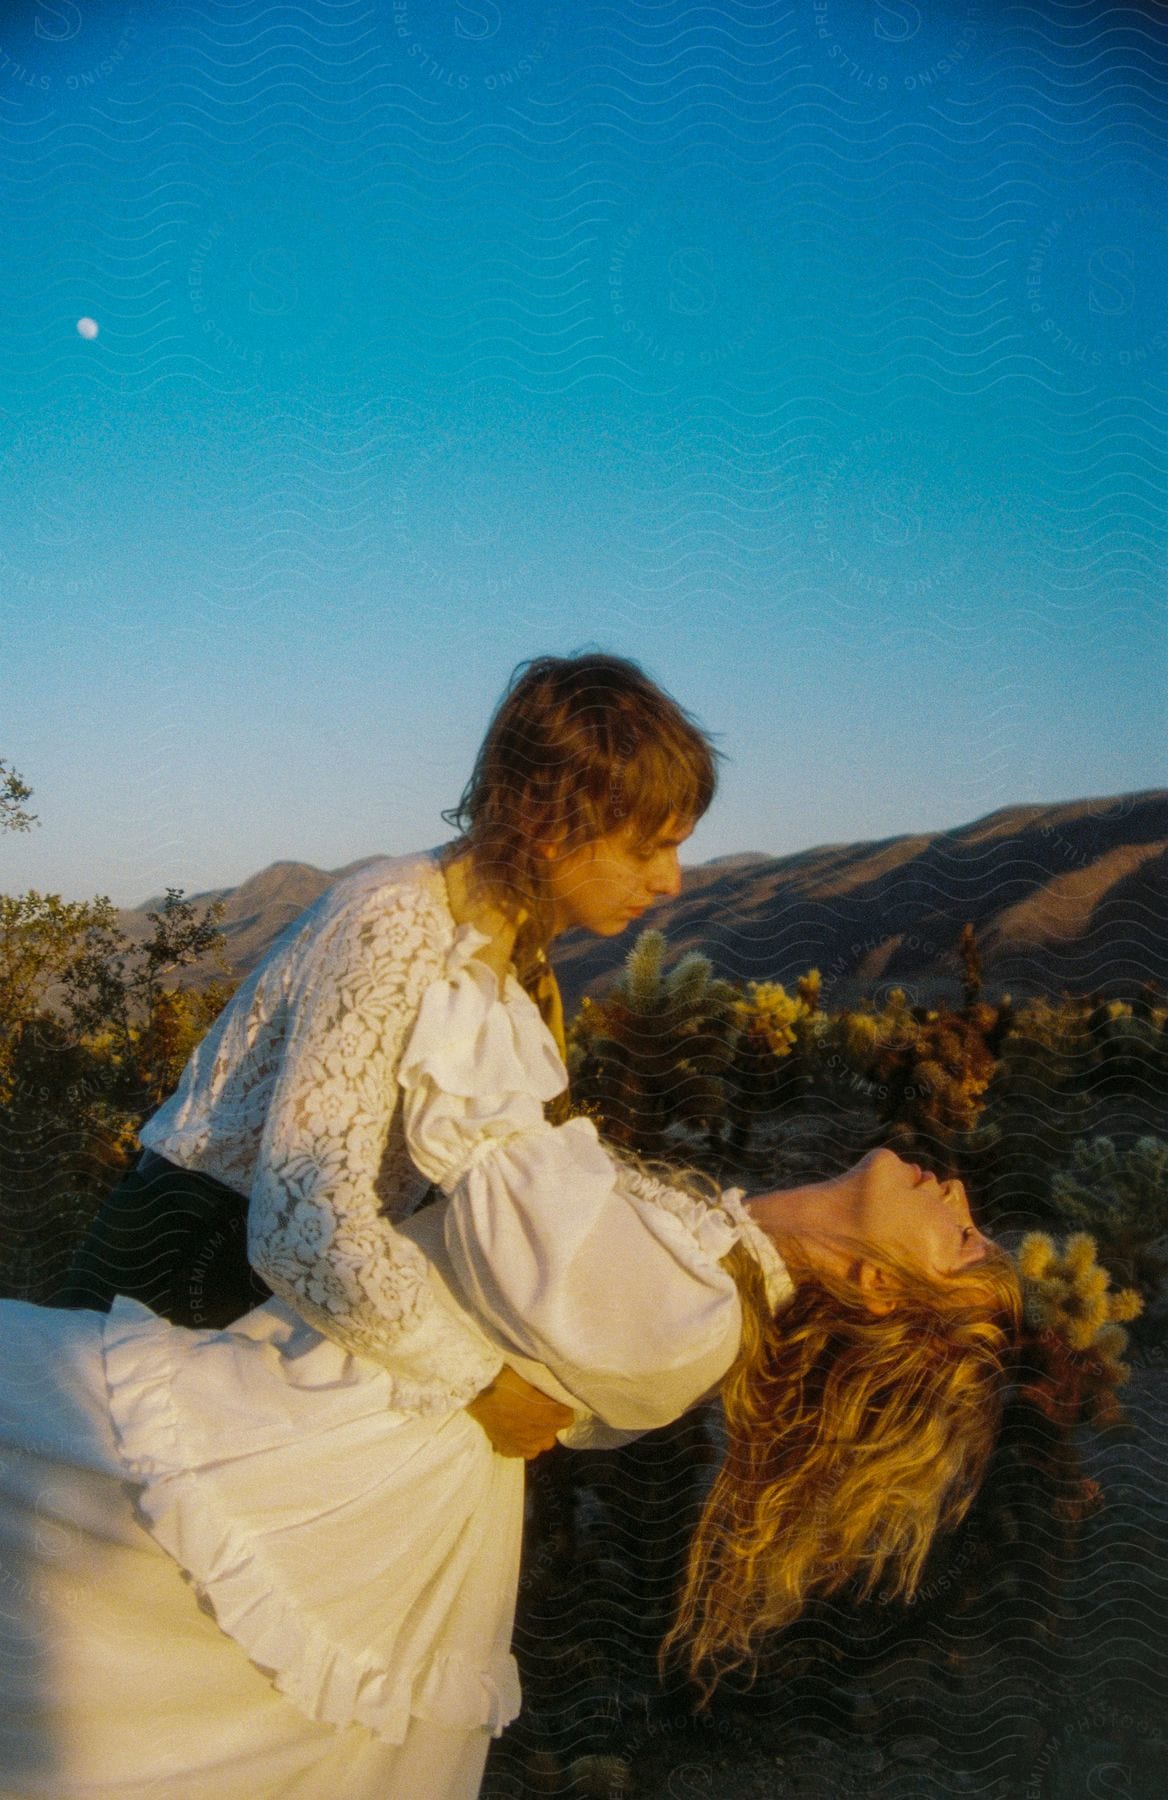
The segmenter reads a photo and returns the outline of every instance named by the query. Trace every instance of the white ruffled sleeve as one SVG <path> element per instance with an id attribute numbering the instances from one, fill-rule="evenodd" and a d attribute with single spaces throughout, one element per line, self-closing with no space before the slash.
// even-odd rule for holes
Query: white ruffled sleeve
<path id="1" fill-rule="evenodd" d="M 711 1207 L 614 1159 L 603 1147 L 591 1121 L 579 1117 L 554 1128 L 544 1119 L 543 1104 L 565 1088 L 567 1076 L 553 1039 L 528 996 L 510 979 L 500 1002 L 492 971 L 471 961 L 452 978 L 428 989 L 399 1068 L 407 1140 L 416 1165 L 449 1196 L 444 1238 L 452 1271 L 467 1305 L 499 1344 L 547 1367 L 580 1403 L 610 1426 L 638 1432 L 667 1423 L 712 1391 L 736 1355 L 741 1331 L 740 1297 L 719 1259 L 741 1238 L 764 1260 L 776 1300 L 792 1290 L 785 1271 L 732 1194 Z"/>
<path id="2" fill-rule="evenodd" d="M 473 1328 L 435 1304 L 424 1256 L 395 1230 L 376 1187 L 398 1097 L 396 1069 L 423 990 L 462 962 L 485 939 L 465 926 L 449 944 L 449 927 L 417 881 L 393 887 L 372 887 L 343 898 L 308 945 L 289 997 L 285 1056 L 269 1103 L 249 1207 L 249 1258 L 273 1290 L 329 1338 L 392 1373 L 394 1405 L 412 1412 L 442 1411 L 463 1404 L 494 1378 L 502 1360 Z"/>

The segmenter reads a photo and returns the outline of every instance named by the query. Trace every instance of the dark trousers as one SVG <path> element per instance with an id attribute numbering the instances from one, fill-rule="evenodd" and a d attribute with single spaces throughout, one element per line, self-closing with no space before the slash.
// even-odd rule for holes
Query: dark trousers
<path id="1" fill-rule="evenodd" d="M 219 1328 L 233 1322 L 267 1298 L 271 1292 L 248 1264 L 246 1250 L 247 1201 L 230 1188 L 206 1175 L 183 1169 L 152 1152 L 144 1151 L 139 1161 L 107 1198 L 77 1253 L 55 1305 L 107 1311 L 118 1293 L 139 1300 L 179 1326 Z"/>

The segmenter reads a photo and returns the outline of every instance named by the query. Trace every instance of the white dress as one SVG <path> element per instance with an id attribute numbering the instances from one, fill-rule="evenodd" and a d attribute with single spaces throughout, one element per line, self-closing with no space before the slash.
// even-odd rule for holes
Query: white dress
<path id="1" fill-rule="evenodd" d="M 227 1331 L 185 1332 L 126 1299 L 104 1316 L 0 1305 L 0 1796 L 7 1800 L 448 1800 L 477 1793 L 488 1742 L 519 1710 L 518 1680 L 509 1648 L 521 1538 L 523 1463 L 497 1456 L 464 1406 L 506 1359 L 575 1409 L 566 1443 L 610 1443 L 671 1420 L 716 1386 L 738 1347 L 739 1298 L 719 1259 L 741 1238 L 760 1258 L 775 1305 L 792 1291 L 782 1264 L 731 1193 L 713 1208 L 611 1160 L 588 1120 L 548 1126 L 542 1105 L 567 1083 L 557 1048 L 525 990 L 473 960 L 482 934 L 454 923 L 432 858 L 382 863 L 340 884 L 290 930 L 203 1041 L 175 1097 L 142 1134 L 149 1147 L 251 1192 L 251 1254 L 276 1296 Z M 432 1181 L 446 1197 L 411 1218 L 408 1211 Z"/>

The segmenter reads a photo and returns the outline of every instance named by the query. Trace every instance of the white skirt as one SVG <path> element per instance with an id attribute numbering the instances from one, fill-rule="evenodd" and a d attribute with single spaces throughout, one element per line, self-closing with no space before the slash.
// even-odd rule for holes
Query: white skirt
<path id="1" fill-rule="evenodd" d="M 462 1411 L 416 1419 L 385 1407 L 386 1372 L 339 1349 L 274 1300 L 225 1332 L 186 1332 L 133 1303 L 118 1300 L 110 1317 L 0 1302 L 0 1797 L 13 1800 L 403 1800 L 461 1800 L 478 1792 L 488 1742 L 518 1711 L 518 1685 L 510 1647 L 522 1525 L 523 1464 L 494 1454 L 482 1430 Z"/>

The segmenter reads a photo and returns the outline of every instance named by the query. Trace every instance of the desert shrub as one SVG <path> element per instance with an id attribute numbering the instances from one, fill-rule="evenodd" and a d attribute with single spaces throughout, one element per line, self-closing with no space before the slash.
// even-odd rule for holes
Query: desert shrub
<path id="1" fill-rule="evenodd" d="M 1065 996 L 1060 999 L 1031 999 L 1014 1010 L 1001 1003 L 1008 1024 L 998 1050 L 998 1064 L 985 1098 L 984 1110 L 966 1151 L 982 1187 L 999 1209 L 1050 1217 L 1047 1204 L 1051 1168 L 1070 1161 L 1075 1145 L 1089 1128 L 1091 1112 L 1088 1076 L 1092 1053 L 1088 1024 L 1090 1002 Z"/>
<path id="2" fill-rule="evenodd" d="M 978 1001 L 959 1012 L 944 1006 L 932 1008 L 911 1005 L 903 989 L 895 988 L 880 1011 L 861 1008 L 837 1015 L 823 1041 L 828 1063 L 840 1069 L 843 1087 L 868 1097 L 879 1122 L 892 1128 L 907 1142 L 920 1137 L 943 1145 L 977 1125 L 997 1063 L 996 1045 L 1003 1034 L 1000 1010 Z"/>
<path id="3" fill-rule="evenodd" d="M 733 1053 L 726 1079 L 731 1146 L 737 1151 L 746 1151 L 755 1122 L 798 1103 L 812 1084 L 824 1019 L 819 1010 L 820 974 L 813 968 L 800 978 L 792 995 L 780 983 L 750 981 L 732 1005 Z"/>
<path id="4" fill-rule="evenodd" d="M 218 950 L 219 908 L 199 912 L 174 889 L 150 918 L 151 932 L 140 945 L 127 939 L 108 900 L 69 904 L 52 895 L 0 896 L 0 1095 L 5 1100 L 0 1135 L 0 1289 L 26 1298 L 49 1299 L 64 1274 L 73 1248 L 116 1179 L 137 1154 L 137 1128 L 174 1086 L 187 1058 L 230 994 L 224 981 L 197 992 L 176 986 L 172 976 Z"/>
<path id="5" fill-rule="evenodd" d="M 1160 1295 L 1168 1269 L 1168 1256 L 1157 1245 L 1168 1236 L 1168 1143 L 1149 1136 L 1122 1150 L 1107 1136 L 1077 1144 L 1070 1166 L 1054 1173 L 1050 1180 L 1050 1210 L 1061 1223 L 1089 1232 L 1098 1243 L 1101 1259 L 1112 1275 L 1133 1285 L 1150 1302 Z"/>
<path id="6" fill-rule="evenodd" d="M 1127 1095 L 1136 1100 L 1151 1098 L 1160 1085 L 1160 1057 L 1163 1041 L 1163 1018 L 1158 1009 L 1147 1003 L 1137 1012 L 1133 1004 L 1120 1000 L 1101 1002 L 1091 1012 L 1086 1023 L 1090 1050 L 1080 1079 L 1092 1098 L 1112 1099 Z"/>
<path id="7" fill-rule="evenodd" d="M 602 1000 L 585 1003 L 569 1029 L 569 1063 L 573 1103 L 596 1117 L 602 1130 L 616 1143 L 649 1156 L 660 1153 L 671 1126 L 694 1128 L 717 1142 L 726 1113 L 725 1077 L 733 1052 L 732 1017 L 736 994 L 731 984 L 714 978 L 710 960 L 694 952 L 683 957 L 670 970 L 665 968 L 666 942 L 660 931 L 643 931 L 626 959 L 624 976 Z"/>

